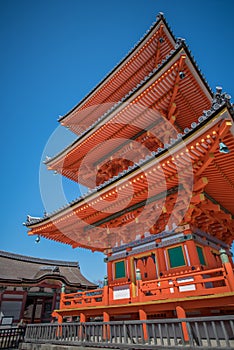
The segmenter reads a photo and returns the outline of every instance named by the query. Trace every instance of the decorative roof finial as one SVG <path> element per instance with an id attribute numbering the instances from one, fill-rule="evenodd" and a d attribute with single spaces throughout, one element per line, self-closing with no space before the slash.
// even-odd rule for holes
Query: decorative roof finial
<path id="1" fill-rule="evenodd" d="M 216 92 L 217 94 L 221 94 L 222 92 L 222 87 L 218 86 L 216 88 Z"/>
<path id="2" fill-rule="evenodd" d="M 163 12 L 159 12 L 157 16 L 156 15 L 156 20 L 159 21 L 159 20 L 164 18 L 164 13 Z"/>
<path id="3" fill-rule="evenodd" d="M 176 44 L 179 45 L 183 44 L 184 42 L 185 44 L 185 39 L 180 37 L 179 36 L 176 40 Z"/>

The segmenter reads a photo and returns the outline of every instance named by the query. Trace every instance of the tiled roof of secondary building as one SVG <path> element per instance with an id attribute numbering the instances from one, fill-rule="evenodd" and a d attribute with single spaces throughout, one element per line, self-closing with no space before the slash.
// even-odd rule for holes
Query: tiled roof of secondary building
<path id="1" fill-rule="evenodd" d="M 69 286 L 76 287 L 81 287 L 94 288 L 95 284 L 87 280 L 82 274 L 80 270 L 79 263 L 77 262 L 44 259 L 21 255 L 7 252 L 3 251 L 0 251 L 0 283 L 8 282 L 27 285 L 33 282 L 39 282 L 49 278 L 54 280 L 55 279 L 64 283 Z"/>

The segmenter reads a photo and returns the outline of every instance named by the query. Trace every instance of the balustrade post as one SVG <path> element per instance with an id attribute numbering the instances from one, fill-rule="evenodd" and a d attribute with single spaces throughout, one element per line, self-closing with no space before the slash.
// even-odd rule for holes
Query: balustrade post
<path id="1" fill-rule="evenodd" d="M 203 276 L 204 275 L 201 274 L 193 276 L 195 284 L 195 287 L 198 292 L 197 294 L 199 295 L 199 291 L 203 290 L 204 288 L 204 281 Z M 196 272 L 196 271 L 197 270 L 193 271 Z"/>
<path id="2" fill-rule="evenodd" d="M 85 305 L 86 303 L 86 292 L 82 292 L 81 299 L 81 305 Z"/>
<path id="3" fill-rule="evenodd" d="M 181 322 L 182 328 L 184 339 L 185 342 L 189 342 L 189 336 L 186 324 L 186 322 Z M 178 319 L 185 318 L 186 318 L 186 314 L 184 309 L 182 307 L 178 306 L 176 307 L 176 311 Z"/>
<path id="4" fill-rule="evenodd" d="M 230 291 L 234 291 L 234 277 L 233 268 L 230 262 L 227 254 L 225 250 L 224 249 L 220 249 L 220 257 L 225 270 L 226 274 L 227 281 L 230 289 Z"/>

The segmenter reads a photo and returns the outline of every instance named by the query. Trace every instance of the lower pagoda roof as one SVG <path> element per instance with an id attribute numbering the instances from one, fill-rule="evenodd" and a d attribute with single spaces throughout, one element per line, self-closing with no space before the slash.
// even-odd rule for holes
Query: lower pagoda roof
<path id="1" fill-rule="evenodd" d="M 174 226 L 184 222 L 188 222 L 231 245 L 234 235 L 234 209 L 233 205 L 234 187 L 234 174 L 233 170 L 234 158 L 234 139 L 231 127 L 233 123 L 233 112 L 228 97 L 217 92 L 216 97 L 211 110 L 207 111 L 193 124 L 193 128 L 188 128 L 184 134 L 179 134 L 171 143 L 148 156 L 111 179 L 87 193 L 63 208 L 41 219 L 28 218 L 26 225 L 30 230 L 29 235 L 39 235 L 43 237 L 68 244 L 74 247 L 78 246 L 93 250 L 105 251 L 111 247 L 122 245 L 142 236 L 147 230 L 151 234 L 156 234 L 164 230 L 166 226 Z M 221 149 L 222 143 L 226 148 Z"/>

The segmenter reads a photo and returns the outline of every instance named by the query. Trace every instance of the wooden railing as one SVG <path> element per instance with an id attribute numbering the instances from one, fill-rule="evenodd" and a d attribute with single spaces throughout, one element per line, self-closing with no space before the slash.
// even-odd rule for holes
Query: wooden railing
<path id="1" fill-rule="evenodd" d="M 111 283 L 110 285 L 103 288 L 90 291 L 67 294 L 62 294 L 61 296 L 60 309 L 78 308 L 82 308 L 85 306 L 91 306 L 116 304 L 132 302 L 139 302 L 153 300 L 158 300 L 168 298 L 180 298 L 188 296 L 193 296 L 217 294 L 230 292 L 234 292 L 233 284 L 230 280 L 231 276 L 227 272 L 225 266 L 209 270 L 189 271 L 187 273 L 179 274 L 179 273 L 167 275 L 167 276 L 159 279 L 147 281 L 137 281 L 135 288 L 135 293 L 133 293 L 132 287 L 130 282 L 116 283 Z M 115 300 L 114 291 L 115 288 L 121 286 L 126 289 L 127 293 L 126 298 L 123 296 L 119 299 Z"/>
<path id="2" fill-rule="evenodd" d="M 4 327 L 0 328 L 0 349 L 14 349 L 12 348 L 18 349 L 19 345 L 19 343 L 23 341 L 25 332 L 25 328 L 23 327 L 11 327 L 7 328 Z"/>
<path id="3" fill-rule="evenodd" d="M 181 349 L 186 346 L 190 349 L 234 349 L 234 315 L 222 316 L 176 319 L 162 319 L 158 320 L 134 321 L 97 322 L 77 323 L 47 324 L 32 325 L 28 325 L 25 336 L 25 343 L 31 343 L 42 344 L 46 343 L 57 344 L 67 346 L 92 346 L 122 349 Z M 27 345 L 22 344 L 21 349 L 28 349 Z"/>
<path id="4" fill-rule="evenodd" d="M 207 295 L 211 294 L 220 293 L 230 292 L 231 290 L 226 277 L 226 270 L 222 267 L 216 269 L 200 271 L 196 272 L 191 272 L 181 275 L 179 274 L 167 276 L 168 277 L 160 279 L 153 281 L 141 281 L 140 284 L 141 297 L 146 298 L 146 296 L 148 301 L 153 298 L 160 299 L 162 298 L 165 299 L 165 295 L 169 295 L 176 298 L 180 297 L 184 295 Z"/>
<path id="5" fill-rule="evenodd" d="M 82 306 L 89 304 L 94 305 L 102 304 L 103 302 L 103 289 L 96 289 L 94 290 L 74 293 L 64 294 L 61 299 L 60 306 L 60 308 L 66 308 L 73 307 L 71 308 L 78 307 L 84 307 Z"/>

